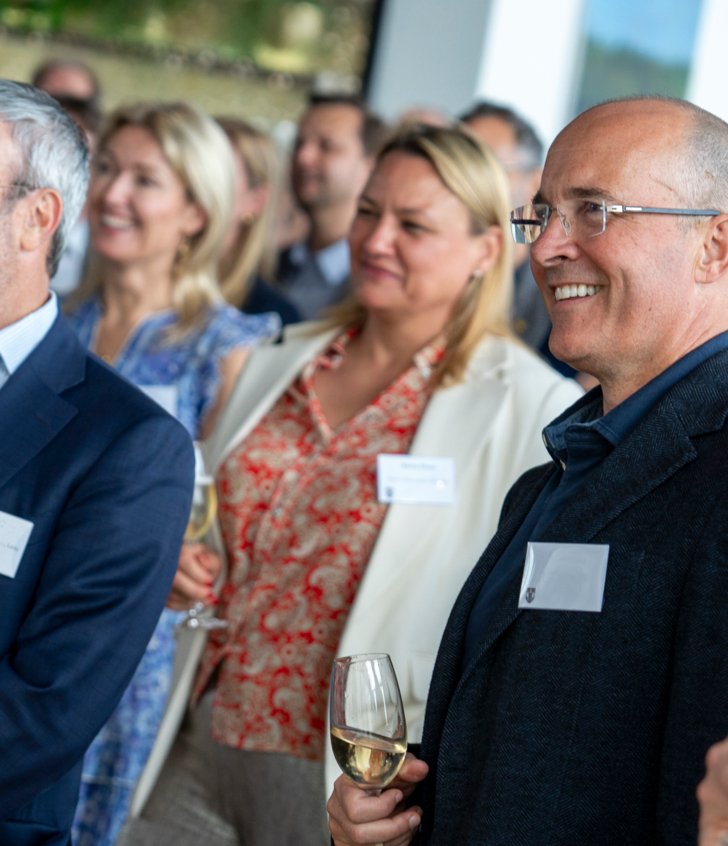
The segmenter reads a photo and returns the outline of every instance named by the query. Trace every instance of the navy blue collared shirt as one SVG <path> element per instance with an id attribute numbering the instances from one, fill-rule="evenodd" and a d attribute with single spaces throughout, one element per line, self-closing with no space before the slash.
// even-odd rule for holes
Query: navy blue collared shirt
<path id="1" fill-rule="evenodd" d="M 721 351 L 728 349 L 728 331 L 709 340 L 680 359 L 605 415 L 602 415 L 602 395 L 599 386 L 589 392 L 544 429 L 544 441 L 559 471 L 552 477 L 541 492 L 518 530 L 487 578 L 472 609 L 468 625 L 463 667 L 471 660 L 482 640 L 494 611 L 502 601 L 512 582 L 522 574 L 528 541 L 539 541 L 567 502 L 577 493 L 592 471 L 615 447 L 619 445 L 659 399 L 674 385 L 685 377 L 697 366 Z M 581 542 L 578 537 L 570 542 Z"/>

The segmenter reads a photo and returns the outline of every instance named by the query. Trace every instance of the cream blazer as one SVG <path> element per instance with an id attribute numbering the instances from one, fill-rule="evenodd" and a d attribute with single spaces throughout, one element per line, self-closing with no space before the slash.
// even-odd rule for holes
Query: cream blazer
<path id="1" fill-rule="evenodd" d="M 583 393 L 574 381 L 563 377 L 514 340 L 492 337 L 480 343 L 461 383 L 437 390 L 424 411 L 409 454 L 453 458 L 455 465 L 456 502 L 452 505 L 390 505 L 352 607 L 337 651 L 340 655 L 378 651 L 391 654 L 405 704 L 409 741 L 420 740 L 427 693 L 440 638 L 460 587 L 496 529 L 501 504 L 508 489 L 524 470 L 548 460 L 540 430 Z M 311 323 L 290 327 L 283 345 L 255 348 L 205 449 L 208 467 L 215 471 L 232 450 L 250 432 L 311 359 L 342 331 L 338 328 L 323 331 Z M 204 633 L 184 631 L 178 647 L 173 688 L 157 741 L 138 785 L 132 805 L 132 817 L 140 813 L 170 749 L 186 708 L 204 642 Z M 328 787 L 339 772 L 329 750 L 326 769 Z M 214 529 L 211 545 L 222 551 L 218 530 Z"/>

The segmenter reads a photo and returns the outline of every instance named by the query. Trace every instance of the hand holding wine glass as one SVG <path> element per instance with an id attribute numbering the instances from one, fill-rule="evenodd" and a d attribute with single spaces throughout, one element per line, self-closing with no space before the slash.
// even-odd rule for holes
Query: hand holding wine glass
<path id="1" fill-rule="evenodd" d="M 406 808 L 406 800 L 417 783 L 426 777 L 428 766 L 407 752 L 405 715 L 396 675 L 389 656 L 385 654 L 363 654 L 336 659 L 332 669 L 330 689 L 330 731 L 332 747 L 336 760 L 346 777 L 338 779 L 328 805 L 330 830 L 335 842 L 409 843 L 421 819 L 421 811 L 418 807 Z M 391 785 L 407 758 L 406 763 L 396 783 L 397 790 L 381 790 Z M 368 809 L 362 814 L 359 809 L 364 801 Z"/>
<path id="2" fill-rule="evenodd" d="M 396 675 L 389 656 L 385 654 L 365 654 L 338 658 L 333 663 L 330 692 L 330 731 L 332 748 L 338 765 L 346 775 L 360 787 L 376 790 L 386 787 L 396 776 L 405 758 L 407 747 L 405 715 Z"/>
<path id="3" fill-rule="evenodd" d="M 206 471 L 203 455 L 199 444 L 195 442 L 195 478 L 191 511 L 184 537 L 185 544 L 190 544 L 198 542 L 207 534 L 215 519 L 217 508 L 217 497 L 213 478 Z M 208 614 L 208 606 L 203 602 L 197 600 L 188 611 L 185 617 L 180 623 L 180 627 L 195 629 L 199 628 L 209 630 L 227 627 L 227 621 L 218 619 Z"/>

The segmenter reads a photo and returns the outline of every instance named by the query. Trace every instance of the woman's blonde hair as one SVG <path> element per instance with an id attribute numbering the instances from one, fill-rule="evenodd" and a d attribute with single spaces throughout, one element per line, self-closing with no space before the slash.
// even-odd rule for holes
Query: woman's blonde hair
<path id="1" fill-rule="evenodd" d="M 510 314 L 513 288 L 512 249 L 509 231 L 509 189 L 505 173 L 490 149 L 468 132 L 456 126 L 443 127 L 424 124 L 408 124 L 396 131 L 382 147 L 376 157 L 374 171 L 386 156 L 396 152 L 423 158 L 430 163 L 447 189 L 461 201 L 469 214 L 473 234 L 481 234 L 494 225 L 503 231 L 503 245 L 493 266 L 484 274 L 471 277 L 452 313 L 446 329 L 446 352 L 440 365 L 433 374 L 433 385 L 449 384 L 462 380 L 470 358 L 481 340 L 488 334 L 511 337 Z M 329 312 L 331 321 L 363 324 L 366 315 L 365 310 L 352 300 Z"/>
<path id="2" fill-rule="evenodd" d="M 275 225 L 278 200 L 280 173 L 279 155 L 274 140 L 267 134 L 241 119 L 233 118 L 217 118 L 235 152 L 239 156 L 251 189 L 267 188 L 267 195 L 259 213 L 249 221 L 237 221 L 237 231 L 235 241 L 228 256 L 223 257 L 220 267 L 220 287 L 225 300 L 241 309 L 247 297 L 256 273 L 269 282 L 274 278 L 276 267 Z"/>
<path id="3" fill-rule="evenodd" d="M 232 209 L 234 163 L 229 143 L 223 131 L 213 119 L 197 108 L 182 102 L 142 102 L 115 110 L 105 122 L 98 144 L 98 151 L 102 152 L 114 134 L 126 127 L 136 127 L 148 131 L 159 146 L 166 160 L 183 184 L 189 200 L 199 206 L 206 219 L 201 230 L 181 244 L 174 268 L 173 307 L 178 315 L 179 330 L 185 331 L 204 315 L 209 307 L 222 299 L 217 282 L 218 264 Z M 92 258 L 89 271 L 75 300 L 80 300 L 98 291 L 103 283 L 97 261 Z"/>

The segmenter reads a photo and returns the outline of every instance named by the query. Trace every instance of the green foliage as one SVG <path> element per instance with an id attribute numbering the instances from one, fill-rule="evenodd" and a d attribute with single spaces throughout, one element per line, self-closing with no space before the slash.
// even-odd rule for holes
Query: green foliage
<path id="1" fill-rule="evenodd" d="M 361 74 L 367 49 L 373 0 L 122 0 L 0 0 L 0 23 L 17 32 L 43 32 L 107 45 L 144 46 L 163 51 L 178 52 L 231 62 L 248 61 L 261 62 L 266 69 L 306 74 L 324 70 L 348 76 Z"/>
<path id="2" fill-rule="evenodd" d="M 587 46 L 584 73 L 576 113 L 607 99 L 638 94 L 657 94 L 679 97 L 684 96 L 689 67 L 685 65 L 663 63 L 626 48 L 614 50 L 590 39 Z"/>

